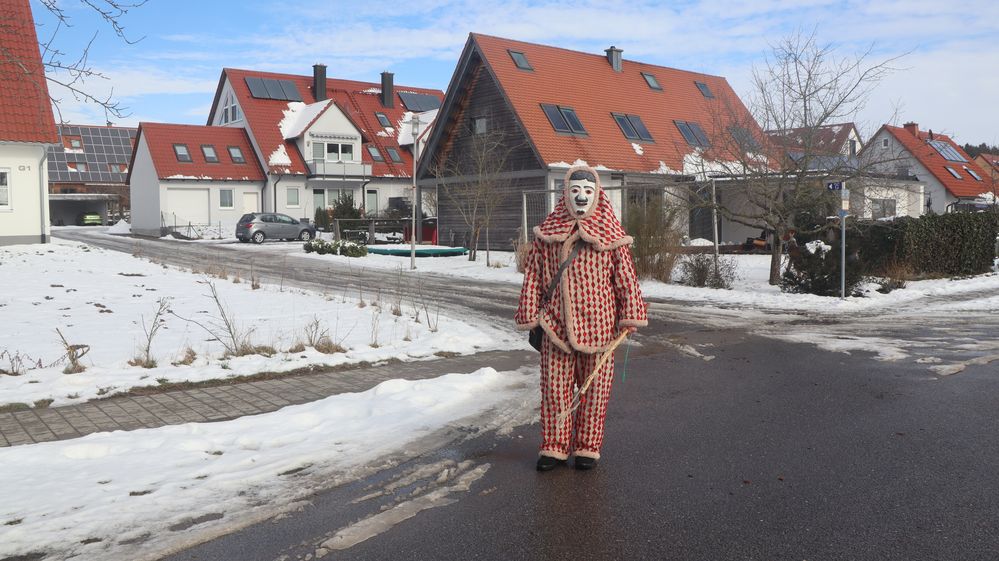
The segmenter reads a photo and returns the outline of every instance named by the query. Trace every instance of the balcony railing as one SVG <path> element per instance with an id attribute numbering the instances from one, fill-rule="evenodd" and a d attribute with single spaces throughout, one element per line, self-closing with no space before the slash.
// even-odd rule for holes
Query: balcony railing
<path id="1" fill-rule="evenodd" d="M 352 178 L 365 178 L 371 176 L 371 165 L 360 162 L 338 161 L 331 161 L 315 159 L 307 161 L 310 175 L 316 176 Z"/>

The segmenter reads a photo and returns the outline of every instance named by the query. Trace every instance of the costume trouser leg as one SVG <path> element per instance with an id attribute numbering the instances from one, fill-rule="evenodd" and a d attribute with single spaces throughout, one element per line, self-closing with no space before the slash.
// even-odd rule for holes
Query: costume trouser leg
<path id="1" fill-rule="evenodd" d="M 559 422 L 559 413 L 569 410 L 575 388 L 581 386 L 592 371 L 602 353 L 590 354 L 576 352 L 566 353 L 552 343 L 546 335 L 541 348 L 541 384 L 542 396 L 541 415 L 542 437 L 541 454 L 565 460 L 573 450 L 577 455 L 600 458 L 599 452 L 603 442 L 606 413 L 614 372 L 614 361 L 613 356 L 606 361 L 594 378 L 574 414 Z"/>

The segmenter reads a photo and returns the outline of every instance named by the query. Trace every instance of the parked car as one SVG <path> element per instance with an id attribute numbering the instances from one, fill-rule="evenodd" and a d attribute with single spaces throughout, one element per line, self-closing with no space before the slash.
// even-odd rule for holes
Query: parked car
<path id="1" fill-rule="evenodd" d="M 316 229 L 310 224 L 301 222 L 287 215 L 278 213 L 249 213 L 242 216 L 237 223 L 235 234 L 238 240 L 245 243 L 251 241 L 258 244 L 262 243 L 267 239 L 301 240 L 306 241 L 313 239 L 316 235 Z"/>
<path id="2" fill-rule="evenodd" d="M 104 224 L 99 213 L 85 212 L 77 215 L 76 224 L 79 226 L 100 226 Z"/>

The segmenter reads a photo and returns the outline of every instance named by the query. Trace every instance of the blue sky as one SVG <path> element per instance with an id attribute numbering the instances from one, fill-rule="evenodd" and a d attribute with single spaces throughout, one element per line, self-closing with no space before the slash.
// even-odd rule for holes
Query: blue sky
<path id="1" fill-rule="evenodd" d="M 999 18 L 993 2 L 799 0 L 794 2 L 713 0 L 670 2 L 582 2 L 509 0 L 502 3 L 443 0 L 411 0 L 407 2 L 330 0 L 296 6 L 259 0 L 150 0 L 121 18 L 134 45 L 125 43 L 77 0 L 59 0 L 74 26 L 60 30 L 56 41 L 63 52 L 79 53 L 97 30 L 89 62 L 110 79 L 89 81 L 87 88 L 102 95 L 114 88 L 114 97 L 129 108 L 130 117 L 116 123 L 128 125 L 148 121 L 204 124 L 223 66 L 306 74 L 317 61 L 327 64 L 329 76 L 377 82 L 380 71 L 393 71 L 397 84 L 446 89 L 469 31 L 599 53 L 612 44 L 624 49 L 624 58 L 725 76 L 748 105 L 753 67 L 762 66 L 771 43 L 798 30 L 814 31 L 845 56 L 873 47 L 875 60 L 905 54 L 898 71 L 882 82 L 855 118 L 865 136 L 885 122 L 917 121 L 921 127 L 953 135 L 960 142 L 999 144 L 999 48 Z M 79 123 L 104 123 L 104 113 L 57 91 L 65 119 Z M 41 39 L 53 30 L 53 21 L 38 0 L 31 0 Z"/>

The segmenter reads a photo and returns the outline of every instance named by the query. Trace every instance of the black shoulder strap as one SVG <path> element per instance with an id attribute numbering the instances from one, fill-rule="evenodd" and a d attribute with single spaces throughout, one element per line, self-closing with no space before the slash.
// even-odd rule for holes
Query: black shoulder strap
<path id="1" fill-rule="evenodd" d="M 555 276 L 548 287 L 541 302 L 542 305 L 546 304 L 549 300 L 555 287 L 559 282 L 565 270 L 576 257 L 583 243 L 582 240 L 578 240 L 574 245 L 573 249 L 569 256 L 560 266 Z"/>

